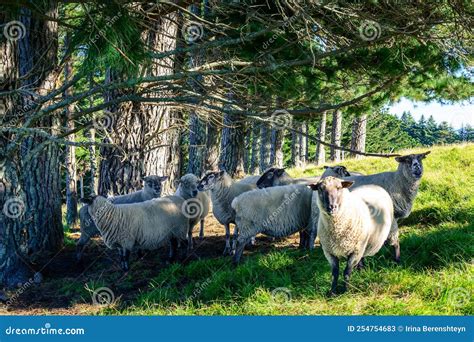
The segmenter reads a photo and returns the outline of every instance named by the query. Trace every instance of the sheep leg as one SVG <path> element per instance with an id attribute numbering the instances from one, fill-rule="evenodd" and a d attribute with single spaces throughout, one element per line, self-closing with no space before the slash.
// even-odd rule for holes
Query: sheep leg
<path id="1" fill-rule="evenodd" d="M 204 219 L 203 219 L 201 220 L 200 221 L 200 227 L 199 240 L 203 240 L 204 236 Z"/>
<path id="2" fill-rule="evenodd" d="M 237 243 L 235 253 L 233 257 L 233 264 L 236 265 L 239 263 L 245 247 L 250 241 L 251 239 L 251 237 L 242 237 L 242 236 L 237 239 Z"/>
<path id="3" fill-rule="evenodd" d="M 230 239 L 230 224 L 226 223 L 228 224 L 223 225 L 225 226 L 225 240 L 226 238 L 225 244 L 225 248 L 223 254 L 224 255 L 225 255 L 229 254 L 231 250 Z M 235 235 L 235 231 L 234 229 L 234 233 Z"/>
<path id="4" fill-rule="evenodd" d="M 358 264 L 360 260 L 357 258 L 356 257 L 354 253 L 352 253 L 348 258 L 345 270 L 344 271 L 344 285 L 343 292 L 346 292 L 349 286 L 349 282 L 354 266 Z"/>
<path id="5" fill-rule="evenodd" d="M 360 270 L 361 269 L 363 269 L 365 265 L 364 263 L 364 259 L 363 256 L 357 265 L 356 268 Z"/>
<path id="6" fill-rule="evenodd" d="M 120 259 L 121 267 L 124 272 L 127 272 L 129 269 L 129 261 L 130 251 L 124 248 L 120 248 L 119 251 L 120 255 Z"/>
<path id="7" fill-rule="evenodd" d="M 170 244 L 169 256 L 170 262 L 174 262 L 176 259 L 177 252 L 178 246 L 178 241 L 175 237 L 171 237 L 169 246 Z"/>
<path id="8" fill-rule="evenodd" d="M 328 259 L 331 266 L 332 274 L 332 281 L 330 293 L 331 296 L 336 294 L 337 285 L 339 276 L 339 259 L 336 257 L 330 254 L 328 254 L 329 258 Z"/>
<path id="9" fill-rule="evenodd" d="M 193 227 L 190 225 L 188 229 L 188 237 L 187 235 L 188 243 L 187 250 L 188 254 L 190 254 L 193 248 Z"/>
<path id="10" fill-rule="evenodd" d="M 92 237 L 87 234 L 83 233 L 81 233 L 81 236 L 76 245 L 76 258 L 77 262 L 80 262 L 82 259 L 85 248 L 91 238 Z"/>
<path id="11" fill-rule="evenodd" d="M 391 232 L 388 239 L 389 243 L 394 249 L 394 260 L 398 265 L 400 262 L 400 246 L 399 239 L 398 226 L 396 222 L 394 221 Z"/>
<path id="12" fill-rule="evenodd" d="M 232 243 L 232 247 L 230 253 L 230 255 L 234 255 L 236 249 L 237 241 L 239 233 L 239 229 L 237 224 L 235 224 L 234 229 L 233 239 Z"/>
<path id="13" fill-rule="evenodd" d="M 299 248 L 301 249 L 305 249 L 307 248 L 309 244 L 308 237 L 308 232 L 305 230 L 301 230 L 299 233 L 300 237 Z"/>

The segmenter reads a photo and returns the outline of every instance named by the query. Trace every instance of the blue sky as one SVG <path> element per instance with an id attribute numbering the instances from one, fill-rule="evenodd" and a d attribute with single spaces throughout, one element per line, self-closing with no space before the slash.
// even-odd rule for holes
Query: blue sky
<path id="1" fill-rule="evenodd" d="M 389 107 L 389 112 L 395 114 L 399 117 L 405 111 L 410 111 L 417 121 L 423 113 L 427 119 L 431 114 L 437 123 L 438 122 L 446 121 L 452 125 L 456 129 L 460 128 L 463 124 L 469 124 L 474 127 L 474 104 L 469 104 L 468 102 L 455 104 L 445 105 L 433 102 L 434 103 L 413 102 L 407 99 L 402 99 L 401 101 Z"/>

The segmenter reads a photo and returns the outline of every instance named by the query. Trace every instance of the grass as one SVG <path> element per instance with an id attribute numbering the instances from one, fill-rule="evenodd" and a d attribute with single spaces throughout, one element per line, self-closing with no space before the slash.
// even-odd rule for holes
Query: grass
<path id="1" fill-rule="evenodd" d="M 402 264 L 398 266 L 391 261 L 391 253 L 385 246 L 376 256 L 369 258 L 365 270 L 354 272 L 350 291 L 335 298 L 327 298 L 330 282 L 330 268 L 319 247 L 311 254 L 299 251 L 295 247 L 275 248 L 266 253 L 257 251 L 244 256 L 243 263 L 235 268 L 231 266 L 229 258 L 219 258 L 198 260 L 185 265 L 175 264 L 166 268 L 150 281 L 148 288 L 130 302 L 122 303 L 102 309 L 101 314 L 153 315 L 303 315 L 312 314 L 333 315 L 344 314 L 391 315 L 471 315 L 474 311 L 473 295 L 474 273 L 474 185 L 474 144 L 465 145 L 434 147 L 425 161 L 425 172 L 412 214 L 401 225 Z M 396 163 L 393 159 L 368 158 L 360 160 L 348 160 L 343 163 L 350 170 L 372 173 L 396 169 Z M 303 169 L 294 169 L 289 172 L 295 176 L 321 174 L 322 169 L 310 164 Z"/>

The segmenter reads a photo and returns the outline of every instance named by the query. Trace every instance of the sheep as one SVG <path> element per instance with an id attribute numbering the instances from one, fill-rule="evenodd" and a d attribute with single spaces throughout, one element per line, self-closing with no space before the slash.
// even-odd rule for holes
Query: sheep
<path id="1" fill-rule="evenodd" d="M 87 204 L 89 213 L 101 234 L 105 244 L 110 249 L 118 247 L 120 252 L 122 269 L 126 272 L 129 268 L 129 258 L 130 252 L 135 247 L 146 250 L 154 250 L 168 243 L 170 244 L 170 258 L 174 257 L 176 253 L 177 243 L 182 240 L 186 240 L 189 229 L 190 219 L 183 214 L 182 210 L 184 199 L 177 196 L 168 196 L 137 203 L 118 205 L 101 196 L 95 196 L 89 199 L 82 199 L 83 203 Z"/>
<path id="2" fill-rule="evenodd" d="M 349 279 L 355 265 L 359 265 L 365 256 L 373 256 L 380 250 L 390 233 L 394 222 L 393 204 L 390 195 L 382 187 L 375 185 L 365 185 L 351 191 L 347 190 L 354 182 L 330 176 L 317 183 L 308 186 L 317 193 L 317 204 L 319 212 L 318 227 L 318 234 L 324 254 L 331 266 L 332 272 L 332 282 L 330 294 L 335 295 L 339 274 L 339 259 L 343 257 L 347 258 L 347 263 L 344 273 L 344 293 L 349 285 Z"/>
<path id="3" fill-rule="evenodd" d="M 166 176 L 162 177 L 154 175 L 143 177 L 144 185 L 143 189 L 129 194 L 116 196 L 110 198 L 110 201 L 116 204 L 137 203 L 156 198 L 161 196 L 162 186 L 162 182 L 166 181 L 169 178 Z M 83 206 L 79 211 L 80 225 L 80 230 L 81 234 L 80 238 L 76 244 L 76 261 L 81 261 L 85 247 L 91 238 L 99 234 L 99 232 L 88 212 L 87 206 Z"/>
<path id="4" fill-rule="evenodd" d="M 318 182 L 323 177 L 334 175 L 339 177 L 350 176 L 350 174 L 344 166 L 335 166 L 333 167 L 325 166 L 325 170 L 321 177 L 302 178 L 294 179 L 286 173 L 284 168 L 271 168 L 265 171 L 264 173 L 256 183 L 259 188 L 264 188 L 292 184 L 306 184 Z M 307 230 L 300 230 L 300 240 L 299 247 L 302 249 L 311 249 L 314 244 L 314 238 L 312 241 L 310 238 Z M 317 223 L 317 212 L 313 214 Z"/>
<path id="5" fill-rule="evenodd" d="M 198 192 L 197 187 L 199 180 L 194 174 L 189 173 L 181 177 L 178 183 L 177 189 L 174 195 L 182 197 L 185 201 L 185 204 L 183 208 L 183 213 L 191 219 L 190 231 L 188 235 L 188 250 L 192 249 L 192 230 L 199 219 L 200 223 L 200 230 L 199 237 L 201 241 L 204 236 L 204 221 L 209 212 L 210 200 L 208 192 Z"/>
<path id="6" fill-rule="evenodd" d="M 232 207 L 235 212 L 235 221 L 238 233 L 234 257 L 233 261 L 236 265 L 240 260 L 241 256 L 246 244 L 250 241 L 251 237 L 260 233 L 274 237 L 285 237 L 303 229 L 309 230 L 309 236 L 314 239 L 316 235 L 316 231 L 312 230 L 314 226 L 311 221 L 311 203 L 312 191 L 305 185 L 287 185 L 283 186 L 254 190 L 243 193 L 232 201 Z"/>
<path id="7" fill-rule="evenodd" d="M 293 178 L 286 172 L 284 168 L 270 168 L 265 171 L 256 183 L 259 188 L 264 188 L 268 187 L 285 185 L 294 184 L 303 184 L 314 183 L 320 180 L 321 178 L 329 176 L 343 177 L 347 177 L 355 174 L 360 175 L 359 173 L 351 172 L 349 173 L 344 166 L 339 165 L 337 166 L 324 166 L 325 171 L 321 176 L 301 178 Z"/>
<path id="8" fill-rule="evenodd" d="M 231 223 L 235 224 L 235 211 L 232 209 L 231 204 L 234 198 L 245 192 L 255 189 L 256 185 L 235 182 L 225 171 L 215 171 L 211 172 L 208 172 L 200 181 L 198 185 L 198 191 L 210 191 L 213 210 L 213 213 L 218 222 L 224 225 L 225 229 L 225 236 L 226 240 L 225 247 L 223 254 L 225 255 L 231 252 L 230 237 L 230 225 Z M 234 236 L 238 232 L 234 229 Z"/>
<path id="9" fill-rule="evenodd" d="M 385 189 L 389 194 L 392 199 L 394 207 L 394 216 L 396 220 L 396 226 L 398 227 L 398 220 L 408 217 L 411 212 L 414 200 L 416 196 L 421 180 L 423 172 L 422 160 L 431 152 L 429 151 L 419 154 L 413 154 L 395 157 L 395 160 L 399 163 L 397 171 L 387 172 L 363 176 L 357 176 L 345 177 L 344 180 L 349 180 L 355 182 L 351 189 L 355 189 L 360 186 L 367 185 L 377 185 Z M 398 228 L 391 232 L 388 240 L 389 244 L 393 246 L 394 250 L 394 260 L 399 264 L 400 258 L 400 247 L 398 241 Z"/>

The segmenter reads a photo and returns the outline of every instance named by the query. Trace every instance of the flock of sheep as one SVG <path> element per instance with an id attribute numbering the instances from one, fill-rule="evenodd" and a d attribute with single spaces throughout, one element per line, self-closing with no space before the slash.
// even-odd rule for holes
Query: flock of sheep
<path id="1" fill-rule="evenodd" d="M 162 183 L 167 177 L 149 176 L 144 178 L 144 189 L 131 194 L 109 198 L 96 196 L 82 200 L 85 205 L 80 209 L 81 237 L 77 244 L 77 258 L 81 258 L 86 244 L 91 237 L 100 233 L 107 247 L 119 249 L 122 270 L 127 271 L 130 253 L 133 249 L 154 250 L 166 245 L 170 246 L 170 259 L 175 259 L 182 241 L 187 241 L 187 253 L 193 250 L 193 228 L 200 221 L 200 240 L 204 235 L 204 220 L 212 205 L 212 211 L 217 221 L 225 227 L 225 244 L 224 255 L 232 254 L 234 263 L 239 263 L 245 246 L 254 242 L 257 234 L 280 238 L 300 232 L 300 248 L 313 250 L 315 240 L 318 235 L 324 254 L 331 266 L 333 279 L 330 293 L 335 295 L 339 276 L 339 262 L 342 257 L 348 259 L 344 274 L 344 292 L 347 288 L 353 267 L 362 267 L 364 258 L 376 254 L 386 241 L 394 248 L 394 257 L 397 264 L 400 259 L 400 248 L 398 236 L 398 220 L 409 215 L 418 190 L 423 171 L 422 161 L 430 151 L 420 154 L 412 154 L 395 158 L 399 165 L 396 171 L 365 175 L 347 171 L 344 166 L 327 167 L 321 177 L 292 179 L 282 168 L 270 168 L 260 176 L 252 176 L 239 180 L 234 180 L 224 171 L 208 172 L 201 180 L 192 174 L 184 175 L 179 181 L 175 195 L 161 197 Z M 231 244 L 230 223 L 235 225 Z"/>

